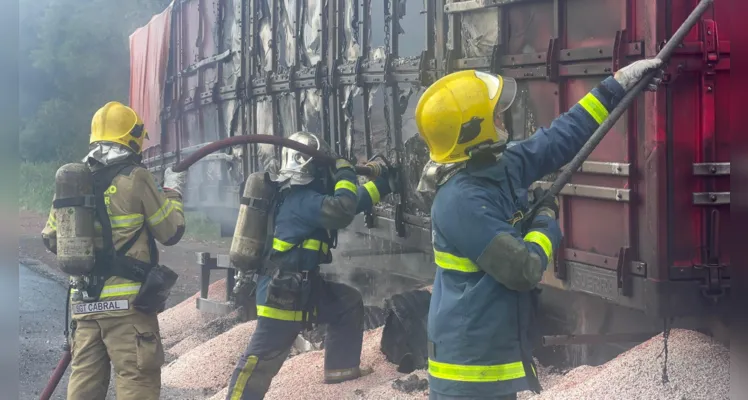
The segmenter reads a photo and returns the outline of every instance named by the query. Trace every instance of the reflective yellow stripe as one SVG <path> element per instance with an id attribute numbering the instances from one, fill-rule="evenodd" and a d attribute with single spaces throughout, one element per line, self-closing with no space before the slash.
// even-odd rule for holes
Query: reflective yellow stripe
<path id="1" fill-rule="evenodd" d="M 128 284 L 108 285 L 104 286 L 99 297 L 102 298 L 106 298 L 120 296 L 126 296 L 138 294 L 140 289 L 141 285 L 140 283 L 126 283 Z"/>
<path id="2" fill-rule="evenodd" d="M 345 180 L 341 180 L 336 183 L 334 190 L 336 191 L 340 189 L 350 190 L 353 194 L 357 194 L 357 188 L 355 184 L 349 181 Z"/>
<path id="3" fill-rule="evenodd" d="M 487 382 L 504 381 L 521 378 L 526 376 L 522 362 L 515 362 L 506 364 L 492 365 L 461 365 L 442 363 L 429 359 L 428 364 L 428 371 L 431 376 L 441 379 L 466 382 Z"/>
<path id="4" fill-rule="evenodd" d="M 302 247 L 305 249 L 315 251 L 320 251 L 320 247 L 324 253 L 327 253 L 329 249 L 327 244 L 315 239 L 307 239 L 309 240 L 305 240 L 302 244 Z"/>
<path id="5" fill-rule="evenodd" d="M 470 273 L 473 272 L 480 272 L 480 268 L 467 258 L 460 257 L 444 252 L 438 251 L 434 248 L 435 263 L 440 267 L 446 269 Z"/>
<path id="6" fill-rule="evenodd" d="M 181 212 L 183 212 L 183 203 L 179 201 L 173 200 L 171 200 L 172 203 L 175 209 Z"/>
<path id="7" fill-rule="evenodd" d="M 244 391 L 245 386 L 249 379 L 257 364 L 258 360 L 257 356 L 249 356 L 246 362 L 238 376 L 231 394 L 231 400 L 241 400 L 242 395 Z"/>
<path id="8" fill-rule="evenodd" d="M 286 321 L 302 321 L 302 311 L 296 311 L 282 310 L 275 308 L 267 306 L 257 305 L 257 313 L 258 317 L 262 317 Z"/>
<path id="9" fill-rule="evenodd" d="M 548 260 L 550 261 L 552 256 L 552 244 L 550 240 L 547 236 L 542 233 L 538 231 L 531 231 L 524 237 L 524 241 L 538 244 L 543 250 L 546 255 Z"/>
<path id="10" fill-rule="evenodd" d="M 323 251 L 326 254 L 330 248 L 327 244 L 315 239 L 308 239 L 303 242 L 301 247 L 305 249 L 315 251 L 319 251 L 321 247 Z M 277 238 L 273 238 L 273 249 L 280 252 L 285 252 L 291 250 L 295 245 Z"/>
<path id="11" fill-rule="evenodd" d="M 144 220 L 144 216 L 141 214 L 128 214 L 130 215 L 114 216 L 110 217 L 112 228 L 140 227 Z"/>
<path id="12" fill-rule="evenodd" d="M 54 214 L 54 211 L 51 211 L 47 223 L 48 224 L 50 228 L 55 230 L 57 229 L 56 222 L 56 218 Z"/>
<path id="13" fill-rule="evenodd" d="M 289 250 L 293 248 L 294 244 L 287 242 L 284 241 L 274 237 L 273 242 L 273 249 L 280 252 L 284 252 Z"/>
<path id="14" fill-rule="evenodd" d="M 589 93 L 579 101 L 580 106 L 582 106 L 595 120 L 599 126 L 609 115 L 608 111 L 605 107 L 592 93 Z"/>
<path id="15" fill-rule="evenodd" d="M 313 251 L 319 250 L 321 246 L 321 242 L 319 240 L 313 239 L 308 239 L 303 242 L 302 245 L 303 248 L 309 250 L 315 250 Z"/>
<path id="16" fill-rule="evenodd" d="M 368 182 L 363 185 L 365 189 L 366 189 L 370 196 L 373 204 L 377 204 L 380 200 L 380 193 L 374 182 L 369 181 L 371 182 Z"/>
<path id="17" fill-rule="evenodd" d="M 151 226 L 155 226 L 162 222 L 169 216 L 174 209 L 174 203 L 169 199 L 167 199 L 160 209 L 156 211 L 153 215 L 148 218 L 148 222 Z"/>

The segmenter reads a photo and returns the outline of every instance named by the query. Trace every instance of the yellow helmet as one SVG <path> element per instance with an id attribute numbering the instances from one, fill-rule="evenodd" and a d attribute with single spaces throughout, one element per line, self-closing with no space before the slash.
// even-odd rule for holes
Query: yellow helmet
<path id="1" fill-rule="evenodd" d="M 133 109 L 118 102 L 114 101 L 106 104 L 98 110 L 92 118 L 91 129 L 90 144 L 98 142 L 109 142 L 121 144 L 131 149 L 137 154 L 141 154 L 144 138 L 148 137 L 142 120 Z"/>
<path id="2" fill-rule="evenodd" d="M 512 104 L 517 92 L 517 85 L 514 79 L 472 70 L 466 70 L 444 76 L 428 87 L 418 102 L 415 113 L 415 119 L 420 134 L 429 148 L 431 160 L 438 163 L 454 163 L 469 159 L 468 150 L 479 144 L 499 142 L 499 135 L 494 123 L 494 114 L 506 111 Z"/>

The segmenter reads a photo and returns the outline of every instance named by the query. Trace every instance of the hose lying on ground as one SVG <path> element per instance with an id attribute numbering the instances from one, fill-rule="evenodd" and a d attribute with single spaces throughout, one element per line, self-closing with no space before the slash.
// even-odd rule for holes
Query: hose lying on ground
<path id="1" fill-rule="evenodd" d="M 251 144 L 268 144 L 286 147 L 302 152 L 324 163 L 334 165 L 336 160 L 335 158 L 325 153 L 303 144 L 286 138 L 270 135 L 241 135 L 219 140 L 211 143 L 197 150 L 172 168 L 174 172 L 181 172 L 186 170 L 198 161 L 208 155 L 212 153 L 231 146 Z M 356 173 L 360 175 L 372 175 L 372 169 L 365 166 L 355 166 Z"/>

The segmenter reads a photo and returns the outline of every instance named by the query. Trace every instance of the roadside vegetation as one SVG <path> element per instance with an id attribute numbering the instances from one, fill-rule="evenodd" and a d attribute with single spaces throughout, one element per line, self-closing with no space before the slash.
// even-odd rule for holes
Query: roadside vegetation
<path id="1" fill-rule="evenodd" d="M 37 163 L 31 163 L 27 162 L 20 165 L 19 194 L 19 202 L 21 209 L 34 212 L 41 213 L 46 215 L 49 211 L 54 193 L 54 182 L 55 174 L 61 163 L 57 162 Z"/>
<path id="2" fill-rule="evenodd" d="M 22 162 L 20 168 L 19 206 L 23 210 L 47 215 L 54 193 L 54 177 L 57 169 L 65 163 L 78 161 L 86 152 L 91 118 L 97 109 L 110 100 L 129 103 L 129 35 L 168 5 L 171 0 L 20 0 L 19 81 L 20 88 L 19 101 L 21 122 L 18 148 Z M 188 211 L 186 236 L 195 239 L 212 240 L 219 238 L 219 226 L 208 219 L 205 214 Z"/>
<path id="3" fill-rule="evenodd" d="M 63 163 L 58 162 L 34 163 L 26 162 L 21 164 L 20 169 L 19 192 L 19 205 L 22 210 L 38 213 L 46 216 L 49 211 L 54 193 L 54 179 L 56 171 Z M 185 233 L 186 237 L 197 240 L 220 240 L 220 225 L 210 220 L 203 212 L 185 212 L 187 227 Z"/>

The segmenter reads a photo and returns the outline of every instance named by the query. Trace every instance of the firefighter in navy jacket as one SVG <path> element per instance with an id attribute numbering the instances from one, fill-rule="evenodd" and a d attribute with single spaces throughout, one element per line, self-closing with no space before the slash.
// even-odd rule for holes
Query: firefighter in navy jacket
<path id="1" fill-rule="evenodd" d="M 239 361 L 230 381 L 227 400 L 262 399 L 288 355 L 294 340 L 309 321 L 326 325 L 324 380 L 328 383 L 336 383 L 358 378 L 361 374 L 359 367 L 363 336 L 364 308 L 361 295 L 356 289 L 344 284 L 326 281 L 319 276 L 319 265 L 331 263 L 331 250 L 336 240 L 336 231 L 349 225 L 357 213 L 370 209 L 392 190 L 386 167 L 378 164 L 368 164 L 379 171 L 377 179 L 358 186 L 355 170 L 347 160 L 339 159 L 331 175 L 329 167 L 317 166 L 313 159 L 292 149 L 283 148 L 280 171 L 271 178 L 280 185 L 281 200 L 275 215 L 272 247 L 265 262 L 265 269 L 276 271 L 259 277 L 256 295 L 258 320 L 257 327 L 245 352 Z M 332 154 L 329 146 L 314 134 L 299 131 L 288 138 Z M 326 181 L 332 177 L 333 194 L 328 194 Z"/>
<path id="2" fill-rule="evenodd" d="M 462 71 L 445 76 L 428 88 L 417 104 L 416 120 L 421 136 L 429 147 L 431 162 L 425 170 L 423 180 L 429 180 L 436 193 L 432 208 L 432 242 L 437 268 L 428 318 L 430 395 L 432 399 L 515 399 L 517 392 L 540 389 L 532 359 L 531 337 L 536 288 L 561 241 L 557 203 L 553 196 L 539 206 L 535 215 L 523 215 L 528 208 L 528 189 L 532 183 L 566 165 L 624 96 L 648 71 L 662 68 L 660 59 L 636 61 L 603 81 L 568 111 L 556 119 L 549 128 L 541 128 L 528 139 L 509 144 L 503 152 L 481 145 L 506 143 L 509 136 L 503 123 L 503 114 L 513 103 L 518 86 L 513 79 L 475 71 Z M 659 81 L 658 76 L 648 86 L 655 90 Z M 541 188 L 533 192 L 535 199 L 544 194 Z"/>

